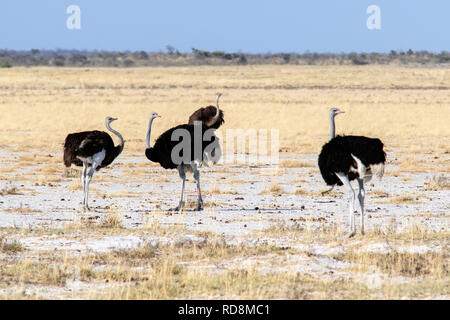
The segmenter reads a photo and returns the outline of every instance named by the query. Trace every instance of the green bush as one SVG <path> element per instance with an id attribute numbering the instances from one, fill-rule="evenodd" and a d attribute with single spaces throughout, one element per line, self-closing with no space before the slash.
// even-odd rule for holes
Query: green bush
<path id="1" fill-rule="evenodd" d="M 8 62 L 10 61 L 6 61 L 0 65 L 0 68 L 10 68 L 13 66 Z"/>

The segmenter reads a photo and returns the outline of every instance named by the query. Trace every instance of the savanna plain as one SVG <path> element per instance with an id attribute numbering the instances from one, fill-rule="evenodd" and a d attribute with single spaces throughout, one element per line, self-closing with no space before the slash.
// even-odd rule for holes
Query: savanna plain
<path id="1" fill-rule="evenodd" d="M 9 299 L 449 299 L 450 125 L 450 70 L 448 66 L 228 66 L 101 68 L 16 67 L 0 70 L 0 298 Z M 187 121 L 190 114 L 199 107 L 214 105 L 215 92 L 221 92 L 220 108 L 225 112 L 225 124 L 218 130 L 225 153 L 227 129 L 279 130 L 278 165 L 247 161 L 254 155 L 249 147 L 242 152 L 244 161 L 220 163 L 199 169 L 205 210 L 195 212 L 196 192 L 192 175 L 187 175 L 187 208 L 179 213 L 167 211 L 178 203 L 181 181 L 176 170 L 165 170 L 145 159 L 145 137 L 150 113 L 155 110 L 163 117 L 153 122 L 151 144 L 165 130 Z M 327 188 L 320 175 L 316 160 L 322 146 L 329 138 L 329 107 L 338 107 L 346 112 L 336 118 L 337 134 L 376 136 L 384 142 L 387 158 L 384 179 L 371 181 L 366 187 L 366 234 L 348 238 L 348 199 L 342 187 L 322 195 Z M 119 118 L 111 125 L 125 137 L 125 150 L 110 166 L 95 173 L 90 186 L 91 212 L 82 212 L 81 168 L 65 168 L 62 161 L 63 143 L 67 133 L 96 129 L 105 131 L 104 120 L 107 115 Z"/>

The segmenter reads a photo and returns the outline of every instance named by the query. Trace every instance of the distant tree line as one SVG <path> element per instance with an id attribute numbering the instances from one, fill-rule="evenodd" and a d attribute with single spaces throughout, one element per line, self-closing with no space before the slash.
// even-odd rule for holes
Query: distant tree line
<path id="1" fill-rule="evenodd" d="M 282 65 L 286 64 L 293 65 L 362 65 L 379 64 L 383 65 L 392 64 L 435 65 L 450 64 L 450 52 L 433 53 L 426 51 L 392 51 L 388 53 L 358 53 L 354 52 L 348 53 L 272 53 L 260 54 L 238 53 L 230 53 L 222 51 L 210 51 L 193 48 L 191 53 L 181 53 L 173 47 L 168 45 L 165 52 L 126 51 L 122 52 L 94 51 L 66 50 L 46 50 L 32 49 L 28 51 L 0 50 L 0 68 L 7 68 L 15 66 L 32 66 L 85 67 L 130 67 L 153 66 L 176 66 L 199 65 L 250 65 L 269 64 Z"/>

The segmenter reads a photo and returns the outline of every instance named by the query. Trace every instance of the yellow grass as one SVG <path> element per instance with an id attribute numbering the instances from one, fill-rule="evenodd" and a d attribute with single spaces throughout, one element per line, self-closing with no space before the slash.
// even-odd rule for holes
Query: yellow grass
<path id="1" fill-rule="evenodd" d="M 232 299 L 396 299 L 403 298 L 414 299 L 448 295 L 449 262 L 446 247 L 448 232 L 436 233 L 428 231 L 421 226 L 413 226 L 404 233 L 396 233 L 371 231 L 357 241 L 341 238 L 343 231 L 337 226 L 315 230 L 294 226 L 281 226 L 262 231 L 265 236 L 273 237 L 279 234 L 288 239 L 301 243 L 325 244 L 330 248 L 339 247 L 343 250 L 331 255 L 327 261 L 341 261 L 348 265 L 343 271 L 338 268 L 332 273 L 317 274 L 284 269 L 293 257 L 301 257 L 302 261 L 313 263 L 324 257 L 322 253 L 318 254 L 313 250 L 300 251 L 294 248 L 260 243 L 256 245 L 229 244 L 220 237 L 209 233 L 198 233 L 203 240 L 198 242 L 180 242 L 155 245 L 147 243 L 137 247 L 117 250 L 104 253 L 78 254 L 63 253 L 63 249 L 38 252 L 30 251 L 18 242 L 0 235 L 0 251 L 3 255 L 0 267 L 0 285 L 5 288 L 12 286 L 42 288 L 34 298 L 52 298 L 51 291 L 59 291 L 59 297 L 91 299 Z M 118 212 L 110 211 L 108 221 L 98 226 L 77 226 L 73 229 L 64 229 L 64 238 L 80 239 L 80 232 L 90 231 L 91 236 L 132 232 L 143 237 L 148 234 L 148 230 L 124 230 L 117 218 Z M 174 239 L 188 230 L 182 228 L 163 228 L 156 224 L 151 226 L 152 234 L 160 234 Z M 419 253 L 400 250 L 403 245 L 413 244 L 422 246 L 441 243 L 439 250 Z M 361 249 L 367 246 L 388 239 L 390 246 L 387 252 L 376 252 Z M 67 282 L 77 279 L 87 290 L 69 292 L 66 288 Z M 378 288 L 370 284 L 370 278 L 364 279 L 365 275 L 373 275 L 383 279 Z M 31 299 L 29 295 L 14 292 L 9 295 L 2 293 L 0 297 Z M 26 229 L 30 237 L 45 231 Z M 1 231 L 11 236 L 17 233 L 16 229 Z M 247 265 L 238 265 L 244 259 L 255 263 Z M 266 268 L 273 268 L 274 272 L 265 273 Z M 220 264 L 220 268 L 203 268 Z"/>
<path id="2" fill-rule="evenodd" d="M 406 195 L 401 195 L 390 198 L 386 199 L 388 200 L 378 201 L 378 203 L 383 203 L 402 204 L 417 204 L 419 199 L 420 198 L 414 195 L 404 194 Z"/>
<path id="3" fill-rule="evenodd" d="M 269 188 L 270 189 L 266 189 L 262 191 L 261 190 L 261 194 L 281 194 L 285 192 L 283 188 L 279 185 L 275 183 L 272 183 Z"/>
<path id="4" fill-rule="evenodd" d="M 316 164 L 314 163 L 309 163 L 301 161 L 288 160 L 284 160 L 286 161 L 281 162 L 279 166 L 281 168 L 294 168 L 311 167 L 316 167 Z"/>
<path id="5" fill-rule="evenodd" d="M 320 146 L 328 139 L 328 109 L 333 105 L 341 108 L 347 112 L 337 118 L 337 133 L 358 134 L 379 137 L 384 140 L 391 138 L 412 142 L 417 137 L 450 137 L 450 129 L 446 115 L 450 114 L 449 69 L 381 66 L 199 66 L 166 68 L 160 67 L 121 69 L 99 68 L 60 68 L 42 67 L 24 68 L 20 67 L 2 70 L 0 81 L 1 96 L 0 101 L 0 126 L 7 135 L 2 135 L 1 145 L 11 145 L 61 148 L 66 135 L 71 132 L 96 129 L 104 130 L 104 117 L 114 116 L 120 119 L 112 125 L 125 136 L 126 143 L 125 152 L 138 152 L 144 150 L 148 116 L 154 110 L 163 116 L 154 122 L 152 141 L 165 130 L 177 124 L 185 123 L 192 112 L 198 108 L 214 103 L 214 92 L 223 91 L 221 106 L 225 112 L 226 122 L 222 130 L 229 128 L 280 129 L 280 148 L 284 151 L 312 152 L 320 150 Z"/>

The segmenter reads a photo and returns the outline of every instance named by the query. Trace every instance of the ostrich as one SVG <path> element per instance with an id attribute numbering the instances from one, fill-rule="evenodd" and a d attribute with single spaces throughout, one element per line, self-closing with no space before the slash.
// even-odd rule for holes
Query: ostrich
<path id="1" fill-rule="evenodd" d="M 197 186 L 197 190 L 198 202 L 196 211 L 203 211 L 203 202 L 201 194 L 198 165 L 200 166 L 208 159 L 210 159 L 212 153 L 218 149 L 217 156 L 212 156 L 213 163 L 217 161 L 221 154 L 217 138 L 209 127 L 202 123 L 198 122 L 194 125 L 190 124 L 182 124 L 165 131 L 156 141 L 153 147 L 150 147 L 150 139 L 152 123 L 154 119 L 160 117 L 156 112 L 152 112 L 150 117 L 148 129 L 146 137 L 146 146 L 145 155 L 150 161 L 158 163 L 165 169 L 177 169 L 182 182 L 181 198 L 178 206 L 170 211 L 180 211 L 184 205 L 184 193 L 186 176 L 186 172 L 192 172 Z M 188 142 L 187 149 L 180 149 L 183 152 L 179 152 L 179 147 L 186 139 Z M 181 142 L 174 140 L 174 136 L 184 136 Z M 200 138 L 201 140 L 201 150 L 195 147 Z M 190 154 L 184 157 L 184 150 L 188 153 L 190 148 Z M 174 158 L 181 155 L 182 159 L 178 160 Z M 210 141 L 207 141 L 206 135 L 210 135 Z M 197 133 L 201 130 L 201 135 Z"/>
<path id="2" fill-rule="evenodd" d="M 335 108 L 331 108 L 329 115 L 331 126 L 331 139 L 323 147 L 318 159 L 318 163 L 322 177 L 328 185 L 332 186 L 332 188 L 336 185 L 345 185 L 349 193 L 350 208 L 349 209 L 349 218 L 351 229 L 349 237 L 355 236 L 356 231 L 355 224 L 354 209 L 355 193 L 349 181 L 357 179 L 358 185 L 358 198 L 361 210 L 361 234 L 364 234 L 364 198 L 365 196 L 364 183 L 370 181 L 374 173 L 380 180 L 384 173 L 384 164 L 387 156 L 383 150 L 383 144 L 380 139 L 361 136 L 335 136 L 335 116 L 345 112 Z"/>
<path id="3" fill-rule="evenodd" d="M 119 138 L 120 142 L 118 146 L 114 146 L 114 142 L 108 133 L 101 131 L 87 131 L 68 134 L 65 140 L 64 147 L 64 154 L 63 159 L 66 167 L 70 167 L 72 164 L 83 167 L 82 171 L 81 180 L 84 195 L 83 204 L 83 209 L 89 211 L 88 198 L 88 194 L 89 184 L 95 171 L 107 166 L 112 163 L 117 156 L 121 153 L 124 147 L 124 141 L 122 135 L 118 132 L 110 127 L 110 123 L 118 119 L 106 116 L 105 122 L 106 128 L 113 133 Z M 87 174 L 87 169 L 90 164 L 92 166 Z"/>
<path id="4" fill-rule="evenodd" d="M 212 105 L 196 110 L 189 118 L 188 124 L 194 125 L 195 121 L 200 121 L 210 128 L 217 129 L 224 123 L 224 115 L 223 111 L 219 109 L 219 99 L 222 94 L 217 92 L 216 97 L 216 107 L 212 106 Z"/>

